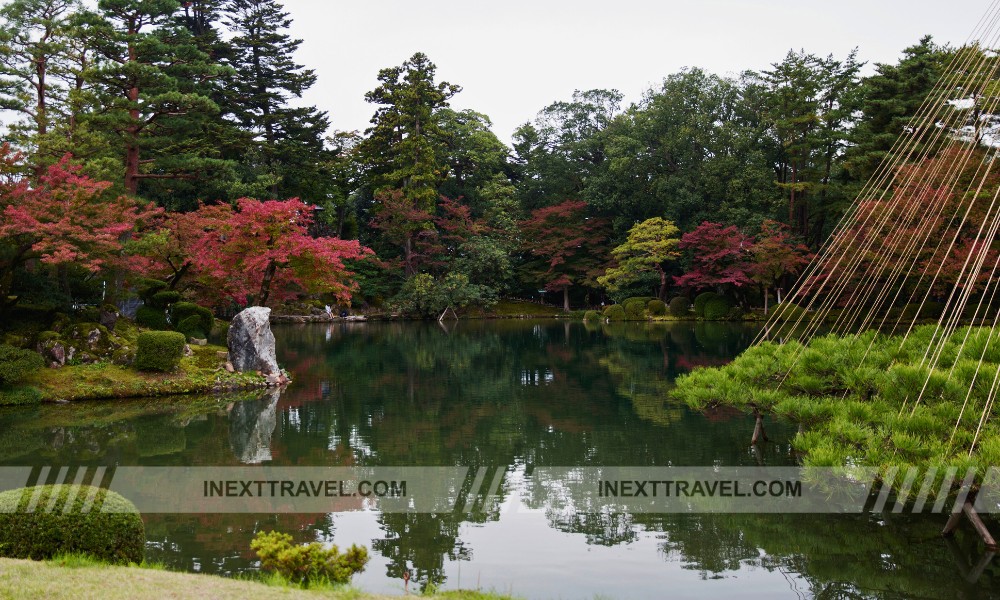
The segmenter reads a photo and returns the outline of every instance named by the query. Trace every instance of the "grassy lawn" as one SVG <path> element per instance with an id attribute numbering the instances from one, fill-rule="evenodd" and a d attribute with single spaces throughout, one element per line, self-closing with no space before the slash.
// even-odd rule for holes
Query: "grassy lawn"
<path id="1" fill-rule="evenodd" d="M 0 558 L 0 598 L 12 600 L 42 598 L 54 600 L 106 600 L 149 599 L 162 600 L 201 599 L 240 600 L 251 598 L 256 600 L 329 598 L 341 600 L 375 600 L 397 597 L 368 594 L 351 587 L 328 587 L 312 590 L 305 590 L 285 585 L 272 585 L 255 581 L 232 579 L 209 575 L 171 572 L 157 568 L 111 566 L 73 557 L 44 562 Z M 473 591 L 452 591 L 433 595 L 428 597 L 453 600 L 509 600 L 511 597 Z"/>
<path id="2" fill-rule="evenodd" d="M 167 395 L 172 394 L 202 393 L 259 387 L 263 386 L 263 379 L 252 373 L 227 373 L 223 367 L 224 362 L 216 353 L 227 351 L 222 346 L 191 346 L 194 355 L 182 359 L 179 368 L 173 373 L 144 373 L 128 367 L 106 363 L 67 366 L 56 369 L 42 369 L 33 373 L 20 384 L 19 388 L 33 388 L 39 392 L 41 401 L 71 401 Z M 5 404 L 4 396 L 0 394 L 0 405 Z"/>

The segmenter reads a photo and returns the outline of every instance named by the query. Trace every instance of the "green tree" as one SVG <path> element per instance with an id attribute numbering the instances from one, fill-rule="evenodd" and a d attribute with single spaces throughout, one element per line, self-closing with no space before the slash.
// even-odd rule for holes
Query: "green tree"
<path id="1" fill-rule="evenodd" d="M 228 41 L 229 51 L 221 61 L 232 69 L 221 103 L 224 112 L 253 138 L 248 147 L 242 148 L 240 195 L 261 195 L 272 198 L 303 197 L 313 200 L 324 199 L 329 193 L 330 172 L 324 167 L 330 156 L 324 144 L 324 135 L 329 126 L 327 115 L 313 106 L 291 106 L 289 102 L 300 97 L 317 81 L 314 71 L 296 63 L 292 58 L 303 40 L 291 38 L 287 33 L 292 21 L 280 2 L 273 0 L 228 0 L 223 7 L 225 24 L 232 36 Z"/>
<path id="2" fill-rule="evenodd" d="M 910 121 L 915 116 L 943 73 L 947 58 L 946 50 L 935 44 L 930 36 L 924 36 L 918 43 L 904 49 L 902 57 L 896 64 L 876 64 L 874 74 L 863 79 L 857 89 L 857 101 L 860 117 L 852 136 L 853 145 L 847 152 L 847 170 L 860 185 L 869 180 L 878 170 L 880 164 L 885 160 L 897 139 L 911 125 Z"/>
<path id="3" fill-rule="evenodd" d="M 808 53 L 790 51 L 782 62 L 772 65 L 772 69 L 758 74 L 766 90 L 766 114 L 774 136 L 781 146 L 782 152 L 776 165 L 777 185 L 787 195 L 788 221 L 794 231 L 817 245 L 823 240 L 831 200 L 831 181 L 835 161 L 841 160 L 849 133 L 852 91 L 862 64 L 856 61 L 856 51 L 849 54 L 845 61 L 837 61 L 833 57 L 821 58 Z"/>
<path id="4" fill-rule="evenodd" d="M 68 111 L 69 89 L 62 80 L 73 69 L 69 57 L 72 40 L 72 26 L 74 14 L 81 8 L 76 0 L 15 0 L 0 8 L 0 18 L 4 22 L 0 26 L 0 109 L 12 111 L 22 119 L 10 125 L 10 139 L 29 153 L 36 177 L 43 173 L 45 167 L 56 160 L 46 148 L 46 140 L 55 122 Z"/>
<path id="5" fill-rule="evenodd" d="M 124 170 L 124 189 L 133 195 L 139 191 L 140 181 L 187 180 L 209 181 L 220 176 L 219 172 L 227 166 L 203 134 L 201 125 L 219 110 L 198 83 L 216 77 L 223 73 L 197 46 L 190 33 L 172 19 L 180 5 L 174 0 L 100 0 L 99 5 L 101 19 L 91 27 L 91 37 L 99 59 L 85 75 L 96 86 L 99 105 L 95 109 L 93 118 L 97 126 L 113 134 L 121 153 Z M 169 205 L 168 196 L 160 200 Z M 172 189 L 159 190 L 169 195 Z"/>
<path id="6" fill-rule="evenodd" d="M 447 176 L 440 188 L 440 194 L 446 197 L 459 199 L 472 208 L 473 214 L 478 217 L 484 215 L 489 209 L 489 198 L 484 195 L 482 189 L 496 179 L 505 179 L 508 166 L 508 149 L 491 130 L 492 123 L 486 115 L 470 110 L 456 111 L 448 107 L 439 111 L 441 129 L 444 135 L 444 143 L 441 163 L 447 166 Z"/>
<path id="7" fill-rule="evenodd" d="M 557 101 L 541 110 L 533 123 L 523 124 L 514 134 L 513 143 L 518 184 L 518 198 L 523 209 L 528 211 L 561 203 L 569 198 L 581 198 L 589 179 L 600 173 L 605 161 L 605 154 L 601 132 L 607 128 L 619 111 L 623 97 L 618 90 L 596 90 L 575 91 L 570 102 Z"/>
<path id="8" fill-rule="evenodd" d="M 670 221 L 659 217 L 655 217 L 637 224 L 630 229 L 626 241 L 612 250 L 611 255 L 617 262 L 616 266 L 608 269 L 597 281 L 611 292 L 652 274 L 656 276 L 659 284 L 658 298 L 665 299 L 668 282 L 667 264 L 678 258 L 679 229 Z"/>
<path id="9" fill-rule="evenodd" d="M 441 111 L 449 106 L 448 100 L 461 90 L 460 86 L 444 82 L 435 82 L 436 67 L 425 54 L 418 52 L 399 66 L 382 69 L 378 74 L 379 86 L 364 95 L 367 101 L 378 106 L 364 140 L 358 148 L 368 185 L 375 194 L 398 188 L 422 210 L 432 212 L 438 197 L 440 187 L 447 176 L 448 166 L 443 160 L 447 146 L 447 136 L 441 125 Z"/>
<path id="10" fill-rule="evenodd" d="M 777 149 L 763 122 L 760 88 L 747 79 L 738 81 L 713 75 L 699 69 L 690 69 L 668 76 L 659 87 L 648 91 L 642 101 L 611 122 L 602 133 L 606 155 L 606 169 L 588 182 L 584 197 L 597 211 L 612 218 L 617 235 L 622 238 L 635 223 L 657 216 L 669 219 L 683 230 L 690 230 L 703 221 L 710 220 L 751 226 L 765 218 L 774 217 L 780 201 L 773 184 L 773 163 Z"/>

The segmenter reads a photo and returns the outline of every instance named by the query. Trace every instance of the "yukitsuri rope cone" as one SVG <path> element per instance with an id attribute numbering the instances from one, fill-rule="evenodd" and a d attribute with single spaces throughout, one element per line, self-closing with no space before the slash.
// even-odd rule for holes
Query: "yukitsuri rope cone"
<path id="1" fill-rule="evenodd" d="M 763 329 L 752 347 L 727 367 L 697 371 L 679 380 L 676 395 L 695 407 L 724 402 L 751 410 L 757 419 L 752 444 L 764 439 L 763 413 L 769 412 L 797 420 L 811 429 L 796 436 L 796 446 L 806 454 L 805 463 L 826 466 L 857 464 L 879 467 L 883 485 L 892 487 L 904 503 L 913 486 L 921 487 L 920 498 L 948 495 L 962 485 L 944 533 L 951 533 L 964 513 L 991 549 L 997 545 L 973 508 L 982 475 L 1000 463 L 1000 429 L 990 421 L 1000 384 L 1000 237 L 1000 137 L 994 138 L 988 125 L 1000 107 L 1000 56 L 993 49 L 1000 45 L 1000 2 L 994 0 L 966 43 L 953 51 L 943 74 L 868 182 Z"/>

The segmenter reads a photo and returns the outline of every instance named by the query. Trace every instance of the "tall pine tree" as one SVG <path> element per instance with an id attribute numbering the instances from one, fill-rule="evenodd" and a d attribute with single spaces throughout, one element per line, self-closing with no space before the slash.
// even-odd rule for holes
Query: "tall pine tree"
<path id="1" fill-rule="evenodd" d="M 287 33 L 292 21 L 280 2 L 273 0 L 229 0 L 223 7 L 224 21 L 233 36 L 229 41 L 228 55 L 221 60 L 234 70 L 223 105 L 226 113 L 253 138 L 249 151 L 243 153 L 242 172 L 243 192 L 248 195 L 276 198 L 298 196 L 314 202 L 326 198 L 332 178 L 326 166 L 330 156 L 324 146 L 324 135 L 330 124 L 327 115 L 313 106 L 295 107 L 290 105 L 291 100 L 302 96 L 316 81 L 315 72 L 293 61 L 293 56 L 303 40 L 291 38 Z"/>

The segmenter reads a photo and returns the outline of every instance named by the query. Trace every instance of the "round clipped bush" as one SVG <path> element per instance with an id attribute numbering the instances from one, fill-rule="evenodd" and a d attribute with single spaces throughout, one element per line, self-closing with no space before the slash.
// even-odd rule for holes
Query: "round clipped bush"
<path id="1" fill-rule="evenodd" d="M 717 296 L 708 300 L 704 307 L 704 318 L 707 320 L 719 320 L 727 318 L 732 308 L 730 301 L 724 296 Z"/>
<path id="2" fill-rule="evenodd" d="M 205 338 L 212 331 L 214 324 L 214 317 L 212 311 L 206 308 L 190 302 L 178 302 L 170 307 L 171 321 L 177 325 L 177 330 L 193 337 Z M 182 327 L 182 322 L 192 317 L 196 317 L 197 325 L 193 328 L 201 332 L 206 335 L 196 336 L 189 334 Z"/>
<path id="3" fill-rule="evenodd" d="M 201 319 L 196 315 L 191 315 L 179 321 L 176 326 L 177 330 L 188 338 L 205 339 L 207 336 L 204 331 L 200 329 L 201 325 Z"/>
<path id="4" fill-rule="evenodd" d="M 621 304 L 625 311 L 627 320 L 645 320 L 646 318 L 645 312 L 648 302 L 654 298 L 649 297 L 634 297 L 624 300 Z"/>
<path id="5" fill-rule="evenodd" d="M 592 310 L 587 310 L 584 315 L 584 321 L 589 322 L 599 321 L 601 318 L 601 314 L 596 311 Z"/>
<path id="6" fill-rule="evenodd" d="M 647 303 L 646 310 L 650 316 L 661 316 L 666 315 L 667 311 L 667 305 L 661 300 L 657 299 L 653 299 Z"/>
<path id="7" fill-rule="evenodd" d="M 0 557 L 43 560 L 59 554 L 82 553 L 107 562 L 123 564 L 143 562 L 145 538 L 144 525 L 134 504 L 120 495 L 105 489 L 78 485 L 49 485 L 37 487 L 15 489 L 0 493 Z"/>
<path id="8" fill-rule="evenodd" d="M 798 321 L 805 311 L 804 309 L 793 303 L 786 301 L 774 307 L 774 312 L 780 319 L 793 322 Z"/>
<path id="9" fill-rule="evenodd" d="M 34 351 L 17 348 L 6 344 L 0 344 L 0 385 L 9 385 L 20 381 L 33 371 L 44 368 L 44 361 L 41 355 Z"/>
<path id="10" fill-rule="evenodd" d="M 622 321 L 626 319 L 626 313 L 624 307 L 621 305 L 615 304 L 609 306 L 604 309 L 603 316 L 612 321 Z"/>
<path id="11" fill-rule="evenodd" d="M 705 318 L 705 305 L 711 300 L 720 296 L 714 292 L 705 292 L 695 297 L 693 305 L 696 316 Z"/>
<path id="12" fill-rule="evenodd" d="M 156 331 L 140 333 L 137 340 L 137 351 L 134 365 L 137 369 L 145 371 L 170 371 L 177 367 L 183 354 L 185 339 L 184 335 L 178 332 Z"/>
<path id="13" fill-rule="evenodd" d="M 679 317 L 684 317 L 689 314 L 690 300 L 686 297 L 682 296 L 678 296 L 671 299 L 669 305 L 669 311 L 672 316 Z"/>
<path id="14" fill-rule="evenodd" d="M 163 330 L 168 328 L 165 311 L 161 308 L 155 308 L 151 306 L 141 306 L 136 310 L 135 321 L 137 325 L 148 328 L 158 330 Z"/>

